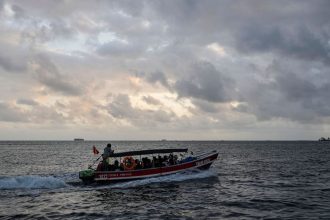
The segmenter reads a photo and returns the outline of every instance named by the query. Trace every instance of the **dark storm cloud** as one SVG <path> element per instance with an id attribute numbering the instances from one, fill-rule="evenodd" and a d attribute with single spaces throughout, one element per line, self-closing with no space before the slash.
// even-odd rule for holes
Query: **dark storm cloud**
<path id="1" fill-rule="evenodd" d="M 39 82 L 46 86 L 53 91 L 62 93 L 66 95 L 70 95 L 74 96 L 81 95 L 83 91 L 82 87 L 73 80 L 66 76 L 60 73 L 58 69 L 54 63 L 45 55 L 41 54 L 38 54 L 40 55 L 36 56 L 35 61 L 38 66 L 35 71 L 37 79 Z"/>
<path id="2" fill-rule="evenodd" d="M 27 65 L 25 62 L 24 58 L 20 57 L 21 56 L 11 57 L 5 56 L 1 54 L 0 55 L 0 66 L 5 70 L 9 72 L 23 72 L 27 70 Z M 18 58 L 23 58 L 21 59 L 16 59 Z"/>
<path id="3" fill-rule="evenodd" d="M 21 41 L 25 43 L 27 42 L 32 45 L 36 44 L 37 43 L 45 43 L 54 40 L 63 39 L 67 40 L 70 39 L 74 39 L 77 32 L 74 27 L 73 27 L 65 21 L 61 19 L 57 19 L 53 21 L 46 21 L 39 19 L 34 19 L 34 18 L 30 20 L 32 24 L 26 27 L 21 33 Z"/>
<path id="4" fill-rule="evenodd" d="M 240 52 L 248 53 L 273 53 L 305 60 L 311 59 L 318 60 L 329 63 L 329 44 L 330 32 L 329 25 L 330 15 L 326 9 L 330 7 L 329 1 L 321 0 L 312 2 L 308 1 L 259 1 L 255 0 L 249 1 L 200 1 L 188 0 L 186 1 L 154 1 L 149 4 L 158 11 L 158 15 L 168 23 L 168 32 L 196 45 L 206 44 L 213 41 L 217 41 L 233 48 Z"/>
<path id="5" fill-rule="evenodd" d="M 218 113 L 219 111 L 219 107 L 218 109 L 214 102 L 210 102 L 199 99 L 194 99 L 192 103 L 196 106 L 202 111 L 208 113 Z"/>
<path id="6" fill-rule="evenodd" d="M 207 102 L 219 103 L 234 100 L 245 101 L 233 109 L 243 112 L 250 112 L 262 120 L 269 120 L 273 118 L 284 118 L 302 122 L 317 121 L 322 117 L 328 117 L 329 108 L 327 92 L 330 69 L 323 67 L 324 74 L 317 77 L 323 77 L 323 84 L 317 83 L 318 79 L 310 77 L 313 68 L 319 61 L 328 67 L 330 58 L 329 54 L 330 24 L 329 1 L 318 1 L 314 2 L 306 1 L 248 1 L 205 1 L 201 2 L 197 1 L 153 1 L 152 6 L 158 11 L 158 15 L 168 23 L 168 33 L 184 39 L 182 45 L 205 45 L 211 42 L 218 42 L 222 45 L 237 51 L 238 60 L 240 55 L 257 57 L 257 60 L 250 60 L 251 64 L 259 67 L 266 64 L 270 54 L 272 59 L 281 59 L 296 63 L 296 66 L 288 65 L 279 70 L 274 70 L 270 73 L 266 70 L 251 72 L 237 66 L 236 71 L 235 83 L 223 79 L 223 77 L 231 78 L 227 74 L 233 74 L 231 63 L 224 63 L 226 71 L 220 74 L 212 71 L 208 74 L 197 74 L 193 71 L 185 75 L 179 74 L 173 87 L 180 97 L 186 97 L 195 99 L 194 104 L 206 112 L 214 112 L 218 110 Z M 240 65 L 239 61 L 233 65 Z M 238 92 L 234 88 L 238 86 Z"/>
<path id="7" fill-rule="evenodd" d="M 113 117 L 118 118 L 132 118 L 136 117 L 135 112 L 131 105 L 129 98 L 126 94 L 119 94 L 119 95 L 115 97 L 115 98 L 108 106 L 108 111 Z"/>
<path id="8" fill-rule="evenodd" d="M 25 99 L 24 98 L 16 100 L 17 105 L 18 104 L 25 105 L 33 106 L 37 106 L 38 104 L 37 102 L 31 99 Z"/>
<path id="9" fill-rule="evenodd" d="M 330 116 L 330 103 L 327 101 L 330 100 L 330 83 L 328 82 L 321 85 L 317 85 L 312 82 L 302 78 L 293 73 L 288 73 L 283 76 L 281 75 L 277 77 L 276 82 L 277 89 L 281 92 L 285 99 L 291 103 L 295 103 L 299 106 L 296 110 L 296 114 L 305 113 L 316 116 L 326 117 Z M 292 118 L 296 118 L 293 115 Z M 311 118 L 311 116 L 306 118 Z"/>
<path id="10" fill-rule="evenodd" d="M 179 97 L 189 97 L 201 99 L 206 100 L 212 102 L 227 102 L 233 99 L 234 95 L 235 84 L 233 80 L 229 78 L 216 69 L 211 63 L 205 62 L 201 62 L 193 65 L 189 70 L 189 72 L 184 78 L 180 79 L 175 83 L 174 88 L 178 92 Z"/>
<path id="11" fill-rule="evenodd" d="M 0 103 L 0 121 L 9 122 L 23 122 L 27 121 L 27 119 L 22 112 L 18 109 L 9 105 L 10 104 L 4 103 Z"/>
<path id="12" fill-rule="evenodd" d="M 313 68 L 310 69 L 303 65 L 298 61 L 295 62 L 299 65 L 292 65 L 293 62 L 281 60 L 272 63 L 267 70 L 270 80 L 265 82 L 257 80 L 247 88 L 242 89 L 242 95 L 246 102 L 240 104 L 232 110 L 253 114 L 260 120 L 269 120 L 273 118 L 283 118 L 304 123 L 319 123 L 330 116 L 330 103 L 326 100 L 330 100 L 330 81 L 329 68 L 326 66 L 322 71 L 318 71 L 317 75 L 311 76 Z"/>
<path id="13" fill-rule="evenodd" d="M 305 79 L 298 77 L 296 74 L 289 72 L 285 74 L 280 74 L 276 76 L 276 84 L 278 91 L 279 91 L 286 97 L 288 101 L 292 101 L 293 102 L 303 100 L 307 100 L 317 96 L 320 95 L 318 90 L 319 90 L 312 82 Z"/>
<path id="14" fill-rule="evenodd" d="M 108 104 L 107 109 L 108 113 L 113 117 L 119 119 L 125 119 L 131 121 L 134 125 L 141 126 L 151 126 L 149 125 L 157 126 L 157 123 L 168 123 L 172 121 L 176 117 L 174 113 L 170 112 L 171 113 L 161 110 L 144 110 L 133 107 L 130 100 L 128 95 L 124 94 L 119 94 L 114 96 L 112 101 Z"/>
<path id="15" fill-rule="evenodd" d="M 160 101 L 151 96 L 143 96 L 142 100 L 143 98 L 143 102 L 144 101 L 148 104 L 155 105 L 159 105 L 162 103 Z"/>
<path id="16" fill-rule="evenodd" d="M 231 78 L 222 73 L 217 69 L 215 68 L 213 64 L 205 61 L 201 62 L 197 62 L 189 66 L 184 73 L 180 73 L 174 83 L 169 83 L 169 79 L 167 78 L 166 74 L 160 71 L 154 72 L 147 74 L 139 74 L 147 80 L 150 84 L 158 83 L 162 85 L 170 91 L 177 93 L 179 98 L 189 98 L 193 99 L 193 103 L 197 105 L 203 111 L 211 113 L 215 113 L 217 109 L 214 105 L 214 103 L 222 103 L 231 101 L 237 99 L 238 94 L 235 90 L 235 81 Z"/>
<path id="17" fill-rule="evenodd" d="M 168 88 L 170 87 L 168 81 L 167 77 L 164 73 L 160 71 L 156 71 L 151 73 L 146 76 L 147 81 L 151 83 L 159 83 L 165 87 Z"/>
<path id="18" fill-rule="evenodd" d="M 318 60 L 330 64 L 330 48 L 328 42 L 330 38 L 330 33 L 328 34 L 313 33 L 312 31 L 302 27 L 295 30 L 293 34 L 288 31 L 289 30 L 284 30 L 278 27 L 271 27 L 271 25 L 258 27 L 254 26 L 243 29 L 238 37 L 237 42 L 237 49 L 246 53 L 268 52 L 266 53 L 274 52 L 283 55 L 296 57 L 296 58 L 310 61 L 311 60 Z"/>
<path id="19" fill-rule="evenodd" d="M 55 17 L 51 17 L 50 14 L 45 15 L 39 12 L 43 10 L 36 11 L 30 7 L 36 4 L 36 7 L 41 9 L 46 4 L 40 4 L 40 2 L 30 2 L 30 4 L 26 2 L 17 2 L 17 4 L 9 4 L 12 2 L 8 2 L 8 6 L 11 8 L 14 18 L 12 22 L 15 21 L 20 27 L 20 39 L 22 43 L 27 43 L 31 44 L 31 46 L 37 43 L 43 43 L 51 41 L 56 39 L 66 39 L 74 38 L 77 33 L 77 29 L 72 25 L 72 21 L 66 18 L 59 16 Z M 47 10 L 51 11 L 50 9 Z M 59 7 L 59 5 L 56 6 Z"/>
<path id="20" fill-rule="evenodd" d="M 0 15 L 3 9 L 4 4 L 4 0 L 0 0 Z"/>
<path id="21" fill-rule="evenodd" d="M 27 73 L 29 66 L 30 59 L 30 55 L 31 51 L 29 49 L 22 47 L 16 47 L 18 46 L 12 44 L 5 41 L 1 41 L 1 36 L 0 38 L 0 71 L 2 68 L 5 72 L 10 73 Z M 5 32 L 2 33 L 5 34 Z"/>
<path id="22" fill-rule="evenodd" d="M 25 13 L 24 9 L 17 5 L 12 5 L 11 8 L 14 13 L 15 18 L 23 18 L 25 17 Z"/>

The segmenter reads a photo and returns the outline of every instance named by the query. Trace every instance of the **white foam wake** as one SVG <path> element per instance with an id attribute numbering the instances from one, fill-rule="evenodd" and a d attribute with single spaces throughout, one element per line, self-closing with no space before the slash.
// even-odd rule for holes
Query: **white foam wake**
<path id="1" fill-rule="evenodd" d="M 52 189 L 66 187 L 67 185 L 63 180 L 50 176 L 46 177 L 40 176 L 17 176 L 15 177 L 8 177 L 0 178 L 0 189 Z"/>
<path id="2" fill-rule="evenodd" d="M 197 171 L 181 173 L 177 173 L 175 174 L 157 177 L 138 180 L 121 183 L 115 184 L 110 186 L 112 187 L 109 188 L 131 188 L 154 183 L 160 183 L 179 182 L 189 180 L 207 178 L 217 176 L 216 172 L 212 170 L 201 171 Z"/>

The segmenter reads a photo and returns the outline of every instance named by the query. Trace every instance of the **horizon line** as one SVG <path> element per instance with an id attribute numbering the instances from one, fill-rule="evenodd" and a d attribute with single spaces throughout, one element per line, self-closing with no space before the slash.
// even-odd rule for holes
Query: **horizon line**
<path id="1" fill-rule="evenodd" d="M 231 141 L 320 141 L 317 139 L 245 139 L 247 140 L 241 139 L 236 139 L 238 140 L 232 139 L 190 139 L 192 140 L 186 139 L 144 139 L 146 140 L 140 139 L 129 139 L 125 140 L 123 139 L 113 140 L 89 139 L 85 139 L 76 141 L 73 139 L 60 139 L 56 140 L 52 139 L 27 139 L 7 140 L 3 139 L 2 141 L 0 138 L 0 142 L 11 141 L 62 141 L 81 142 L 90 142 L 94 141 L 105 142 L 109 142 L 113 141 L 114 142 L 133 141 L 141 141 L 139 142 L 148 141 L 168 142 L 179 141 L 216 141 L 220 142 Z"/>

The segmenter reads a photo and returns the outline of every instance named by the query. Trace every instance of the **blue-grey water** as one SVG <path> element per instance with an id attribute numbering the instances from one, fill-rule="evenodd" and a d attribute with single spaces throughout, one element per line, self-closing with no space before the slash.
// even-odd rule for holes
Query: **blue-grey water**
<path id="1" fill-rule="evenodd" d="M 7 219 L 330 219 L 330 142 L 242 142 L 183 142 L 179 141 L 113 142 L 116 151 L 139 149 L 187 147 L 196 153 L 216 150 L 220 153 L 218 159 L 208 171 L 186 173 L 135 181 L 98 186 L 86 186 L 80 183 L 77 172 L 84 169 L 98 157 L 92 155 L 93 144 L 101 151 L 107 142 L 39 141 L 41 142 L 25 141 L 18 142 L 14 141 L 4 142 L 0 143 L 0 219 Z"/>

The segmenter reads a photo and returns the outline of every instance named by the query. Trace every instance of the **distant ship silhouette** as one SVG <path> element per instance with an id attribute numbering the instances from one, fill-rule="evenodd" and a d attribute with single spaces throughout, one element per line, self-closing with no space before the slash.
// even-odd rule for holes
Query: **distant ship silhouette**
<path id="1" fill-rule="evenodd" d="M 321 141 L 330 141 L 330 140 L 329 136 L 327 139 L 323 137 L 322 137 L 318 140 Z"/>
<path id="2" fill-rule="evenodd" d="M 81 142 L 85 140 L 82 138 L 75 138 L 74 141 Z"/>

